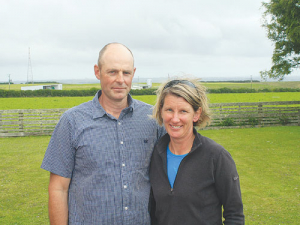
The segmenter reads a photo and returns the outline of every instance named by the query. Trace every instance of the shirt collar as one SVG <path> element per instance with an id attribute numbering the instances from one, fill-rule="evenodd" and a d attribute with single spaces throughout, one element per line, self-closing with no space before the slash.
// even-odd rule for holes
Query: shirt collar
<path id="1" fill-rule="evenodd" d="M 104 116 L 106 113 L 106 112 L 99 102 L 99 97 L 101 96 L 102 92 L 102 90 L 99 90 L 94 97 L 92 101 L 93 109 L 93 119 L 99 118 Z M 133 99 L 130 94 L 128 94 L 127 101 L 129 106 L 122 110 L 126 110 L 126 112 L 129 112 L 134 110 L 134 103 Z"/>

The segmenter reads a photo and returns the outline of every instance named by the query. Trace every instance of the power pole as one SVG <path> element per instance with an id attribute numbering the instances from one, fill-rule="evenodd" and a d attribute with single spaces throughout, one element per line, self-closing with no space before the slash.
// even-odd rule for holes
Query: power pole
<path id="1" fill-rule="evenodd" d="M 10 85 L 11 79 L 10 78 L 10 74 L 8 74 L 9 80 L 9 91 L 10 89 Z"/>
<path id="2" fill-rule="evenodd" d="M 251 76 L 251 94 L 252 92 L 252 74 Z"/>
<path id="3" fill-rule="evenodd" d="M 30 47 L 29 50 L 28 59 L 28 63 L 27 78 L 27 84 L 29 84 L 31 82 L 33 85 L 33 78 L 32 67 L 31 62 L 30 51 Z"/>

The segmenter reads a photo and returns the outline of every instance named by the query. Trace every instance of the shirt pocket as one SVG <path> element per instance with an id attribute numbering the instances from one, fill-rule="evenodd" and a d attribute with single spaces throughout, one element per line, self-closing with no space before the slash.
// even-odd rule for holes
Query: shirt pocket
<path id="1" fill-rule="evenodd" d="M 128 163 L 131 164 L 133 169 L 148 169 L 150 164 L 150 161 L 155 143 L 156 139 L 153 135 L 148 137 L 143 137 L 133 138 L 129 140 L 128 147 L 129 145 L 127 160 L 128 158 Z"/>

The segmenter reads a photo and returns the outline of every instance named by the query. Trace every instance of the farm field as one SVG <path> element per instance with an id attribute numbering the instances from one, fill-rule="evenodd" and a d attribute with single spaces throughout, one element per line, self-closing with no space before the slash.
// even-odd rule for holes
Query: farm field
<path id="1" fill-rule="evenodd" d="M 244 129 L 209 130 L 199 131 L 203 135 L 213 139 L 225 147 L 232 155 L 236 163 L 240 178 L 244 210 L 246 218 L 246 224 L 256 225 L 265 224 L 298 224 L 300 207 L 299 203 L 300 189 L 300 170 L 298 146 L 300 146 L 300 127 L 284 127 L 252 128 Z M 50 138 L 50 136 L 0 138 L 0 152 L 1 156 L 0 171 L 0 224 L 29 224 L 33 225 L 48 224 L 47 199 L 48 201 L 47 188 L 49 177 L 49 172 L 39 169 Z"/>
<path id="2" fill-rule="evenodd" d="M 43 97 L 21 98 L 0 98 L 0 110 L 19 109 L 38 109 L 61 108 L 70 108 L 92 99 L 94 96 L 89 96 L 87 97 Z M 244 102 L 258 102 L 281 101 L 300 101 L 300 92 L 267 92 L 265 93 L 242 93 L 234 94 L 236 93 L 216 94 L 208 94 L 211 103 L 221 103 Z M 133 96 L 133 98 L 140 100 L 149 104 L 154 104 L 156 100 L 156 95 L 140 95 L 138 96 Z"/>
<path id="3" fill-rule="evenodd" d="M 227 88 L 233 88 L 231 89 L 240 88 L 252 88 L 257 90 L 259 89 L 263 89 L 267 88 L 271 89 L 278 88 L 300 88 L 300 81 L 283 81 L 279 82 L 259 82 L 247 83 L 225 82 L 203 82 L 202 84 L 209 89 L 217 89 L 226 87 Z M 100 83 L 93 83 L 91 84 L 63 84 L 63 90 L 78 90 L 96 88 L 100 88 Z M 26 86 L 43 85 L 42 83 L 40 84 L 12 84 L 11 83 L 10 88 L 8 84 L 0 84 L 0 89 L 9 90 L 21 90 L 21 87 Z M 152 84 L 153 88 L 157 88 L 160 84 L 161 83 L 154 83 Z M 146 83 L 139 83 L 139 85 L 146 85 Z M 134 83 L 134 85 L 138 85 L 138 83 Z M 44 84 L 49 86 L 49 83 Z"/>

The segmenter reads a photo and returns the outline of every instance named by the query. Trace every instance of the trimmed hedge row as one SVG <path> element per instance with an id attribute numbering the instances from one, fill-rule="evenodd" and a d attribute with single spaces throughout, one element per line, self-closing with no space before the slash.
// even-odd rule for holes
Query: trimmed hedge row
<path id="1" fill-rule="evenodd" d="M 0 98 L 17 97 L 61 97 L 66 96 L 70 97 L 87 96 L 94 96 L 99 89 L 95 88 L 84 90 L 54 90 L 50 89 L 42 90 L 32 90 L 34 91 L 28 90 L 24 91 L 18 90 L 19 91 L 13 90 L 4 90 L 0 89 Z M 267 89 L 263 89 L 255 90 L 257 89 L 240 88 L 236 89 L 224 88 L 218 89 L 208 89 L 208 93 L 247 93 L 270 92 L 300 92 L 300 88 L 283 88 Z M 142 89 L 140 90 L 131 90 L 129 94 L 136 95 L 156 95 L 155 91 L 158 89 Z"/>
<path id="2" fill-rule="evenodd" d="M 232 89 L 224 87 L 225 88 L 213 89 L 208 89 L 208 93 L 254 93 L 271 92 L 300 92 L 300 88 L 278 88 L 270 89 L 266 88 L 262 89 L 256 89 L 244 88 L 240 88 Z"/>

